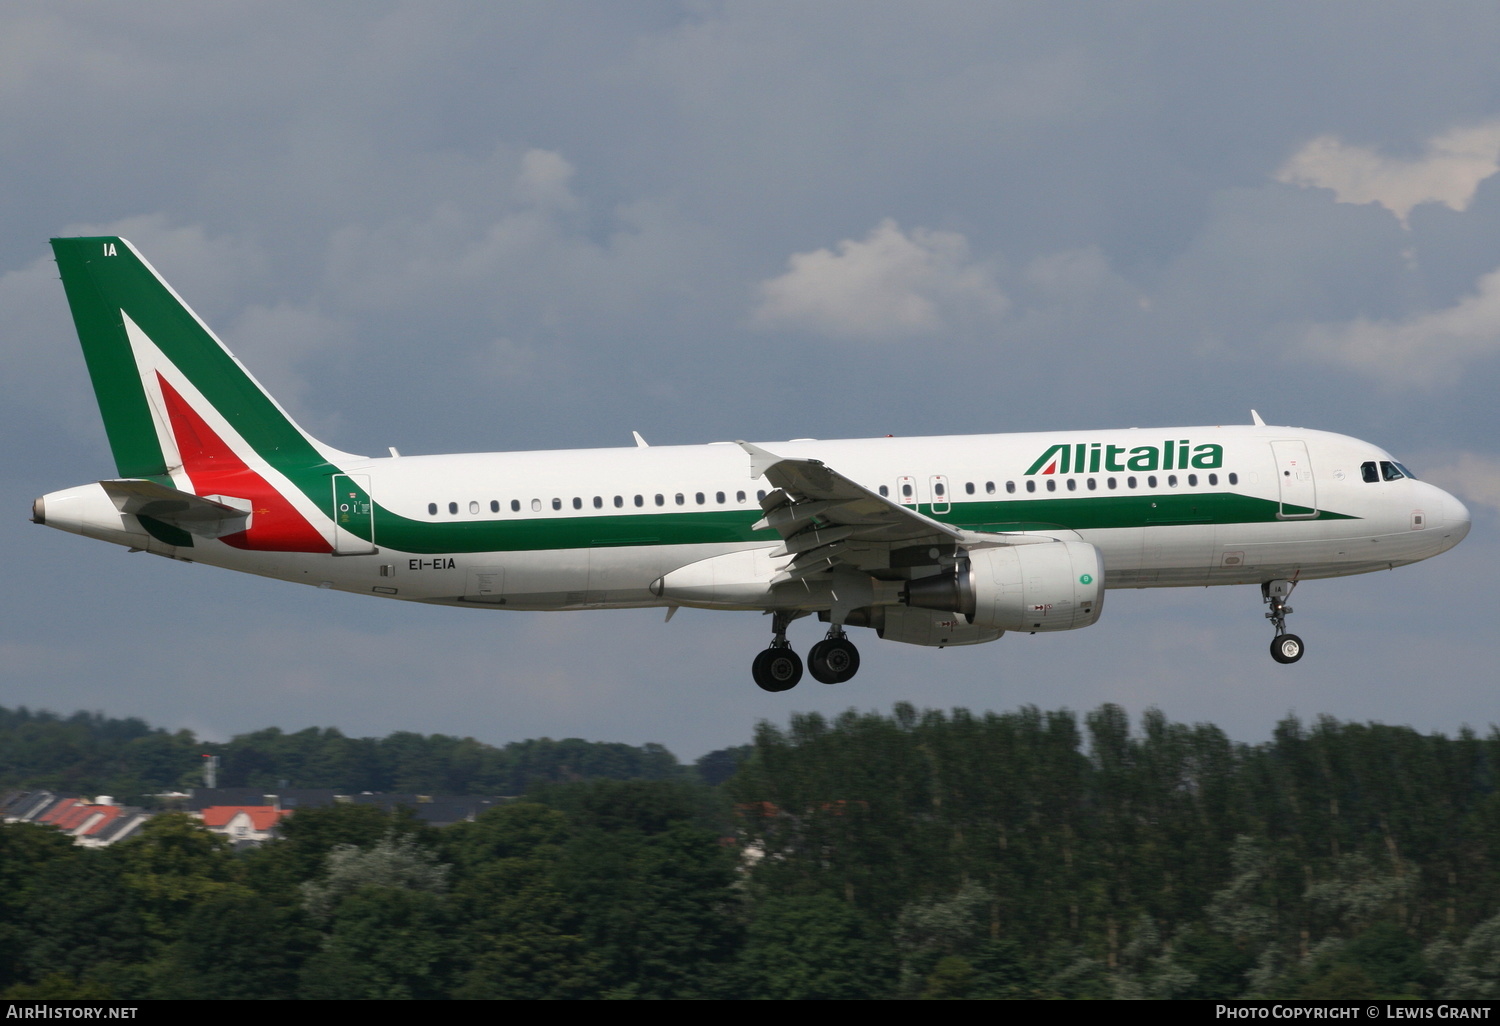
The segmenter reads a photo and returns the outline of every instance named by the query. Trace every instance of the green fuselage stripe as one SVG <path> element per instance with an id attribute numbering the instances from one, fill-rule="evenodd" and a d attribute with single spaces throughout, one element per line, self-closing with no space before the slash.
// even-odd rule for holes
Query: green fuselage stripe
<path id="1" fill-rule="evenodd" d="M 647 545 L 724 544 L 776 540 L 772 530 L 752 531 L 751 527 L 762 515 L 758 509 L 713 510 L 589 516 L 543 515 L 527 519 L 497 520 L 491 519 L 418 521 L 393 513 L 376 503 L 374 542 L 380 546 L 411 553 L 450 553 L 518 551 Z M 1231 493 L 1208 492 L 1004 500 L 953 503 L 947 513 L 934 514 L 930 505 L 919 506 L 920 512 L 941 522 L 969 530 L 996 532 L 1059 529 L 1079 531 L 1162 526 L 1275 523 L 1283 512 L 1294 516 L 1312 511 L 1301 507 L 1284 507 L 1277 501 Z M 1307 520 L 1359 519 L 1325 510 Z"/>

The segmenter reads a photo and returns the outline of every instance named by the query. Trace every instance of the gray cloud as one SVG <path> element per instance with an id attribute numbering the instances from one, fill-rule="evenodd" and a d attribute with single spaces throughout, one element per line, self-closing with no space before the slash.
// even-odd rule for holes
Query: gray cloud
<path id="1" fill-rule="evenodd" d="M 352 3 L 57 3 L 0 11 L 0 147 L 8 188 L 0 207 L 0 309 L 4 309 L 0 543 L 12 582 L 0 621 L 0 672 L 10 702 L 104 709 L 232 731 L 279 723 L 478 732 L 494 742 L 537 733 L 665 741 L 684 750 L 743 740 L 758 716 L 852 704 L 1148 704 L 1254 736 L 1287 710 L 1442 727 L 1485 719 L 1494 646 L 1468 568 L 1492 559 L 1491 464 L 1500 456 L 1491 306 L 1500 210 L 1491 146 L 1500 13 L 1466 4 L 1368 14 L 1277 0 L 1249 7 L 948 2 Z M 323 595 L 106 549 L 23 522 L 33 495 L 112 472 L 45 238 L 65 232 L 125 233 L 309 428 L 349 451 L 448 451 L 627 444 L 633 427 L 655 442 L 1220 422 L 1249 414 L 1349 432 L 1401 451 L 1466 454 L 1432 462 L 1473 500 L 1479 521 L 1461 556 L 1366 579 L 1312 583 L 1298 593 L 1311 653 L 1294 675 L 1270 674 L 1257 596 L 1245 592 L 1119 594 L 1089 632 L 936 654 L 868 641 L 855 690 L 796 691 L 778 706 L 744 679 L 765 625 L 750 615 L 481 616 Z M 1430 623 L 1392 608 L 1461 609 Z"/>

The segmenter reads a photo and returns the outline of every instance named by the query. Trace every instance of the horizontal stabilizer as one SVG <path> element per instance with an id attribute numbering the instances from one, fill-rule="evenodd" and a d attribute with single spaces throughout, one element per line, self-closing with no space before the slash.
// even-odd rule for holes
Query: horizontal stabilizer
<path id="1" fill-rule="evenodd" d="M 246 501 L 217 496 L 218 501 L 178 490 L 143 479 L 101 480 L 100 485 L 121 513 L 138 516 L 146 516 L 200 537 L 217 538 L 247 530 L 251 515 L 250 504 Z M 243 503 L 243 509 L 228 503 Z"/>

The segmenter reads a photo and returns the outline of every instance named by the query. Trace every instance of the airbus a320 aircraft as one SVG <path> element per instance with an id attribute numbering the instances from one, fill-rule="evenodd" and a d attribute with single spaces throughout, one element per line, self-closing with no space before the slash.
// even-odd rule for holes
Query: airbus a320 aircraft
<path id="1" fill-rule="evenodd" d="M 847 681 L 860 665 L 847 628 L 873 628 L 882 639 L 938 647 L 995 641 L 1005 632 L 1071 631 L 1098 621 L 1106 589 L 1257 584 L 1275 633 L 1270 652 L 1282 664 L 1300 660 L 1304 643 L 1286 630 L 1287 599 L 1300 580 L 1373 572 L 1429 558 L 1456 545 L 1470 529 L 1466 507 L 1369 443 L 1338 434 L 1264 425 L 1105 431 L 649 447 L 528 452 L 368 458 L 337 451 L 303 432 L 125 239 L 97 236 L 52 241 L 120 477 L 47 494 L 34 502 L 34 522 L 160 555 L 350 592 L 456 606 L 551 611 L 684 606 L 770 613 L 773 641 L 752 663 L 755 682 L 769 692 L 796 686 L 804 667 L 785 636 L 791 621 L 814 613 L 829 629 L 808 653 L 810 673 L 825 684 Z"/>

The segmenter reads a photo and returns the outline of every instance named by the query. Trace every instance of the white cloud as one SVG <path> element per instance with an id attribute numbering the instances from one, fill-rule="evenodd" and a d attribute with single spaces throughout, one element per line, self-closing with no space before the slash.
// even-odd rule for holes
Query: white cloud
<path id="1" fill-rule="evenodd" d="M 1500 120 L 1449 131 L 1430 140 L 1421 159 L 1411 160 L 1383 156 L 1371 148 L 1349 145 L 1335 135 L 1323 135 L 1309 142 L 1276 173 L 1276 180 L 1289 184 L 1333 189 L 1337 201 L 1354 204 L 1376 203 L 1390 210 L 1406 227 L 1411 210 L 1420 203 L 1439 202 L 1456 211 L 1464 211 L 1474 196 L 1479 183 L 1500 170 Z"/>
<path id="2" fill-rule="evenodd" d="M 966 238 L 960 233 L 917 228 L 905 234 L 893 219 L 886 218 L 863 241 L 845 240 L 837 244 L 837 253 L 826 248 L 790 256 L 788 273 L 762 283 L 754 321 L 763 326 L 801 328 L 840 338 L 889 339 L 932 333 L 968 317 L 994 318 L 1003 313 L 1008 304 L 987 264 L 971 260 Z"/>
<path id="3" fill-rule="evenodd" d="M 1472 506 L 1480 506 L 1500 514 L 1500 458 L 1471 452 L 1460 452 L 1454 462 L 1418 471 L 1424 479 L 1453 493 Z"/>
<path id="4" fill-rule="evenodd" d="M 1480 277 L 1476 292 L 1463 298 L 1449 308 L 1422 314 L 1400 321 L 1359 319 L 1344 325 L 1314 327 L 1307 332 L 1303 345 L 1315 356 L 1346 365 L 1392 385 L 1434 386 L 1455 384 L 1465 363 L 1500 351 L 1500 269 Z"/>

